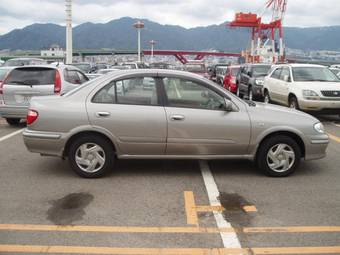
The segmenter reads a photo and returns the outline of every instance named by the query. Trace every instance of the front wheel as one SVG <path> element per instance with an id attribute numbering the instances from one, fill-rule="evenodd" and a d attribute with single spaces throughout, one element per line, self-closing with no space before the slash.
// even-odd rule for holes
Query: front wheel
<path id="1" fill-rule="evenodd" d="M 277 135 L 279 136 L 274 136 L 267 139 L 261 144 L 257 154 L 257 164 L 260 170 L 264 172 L 266 175 L 274 177 L 283 177 L 287 176 L 291 174 L 295 171 L 299 164 L 301 156 L 301 150 L 296 141 L 290 137 L 282 135 Z"/>
<path id="2" fill-rule="evenodd" d="M 109 141 L 99 136 L 84 136 L 75 140 L 71 145 L 69 150 L 68 157 L 70 164 L 75 173 L 82 177 L 89 178 L 95 178 L 103 176 L 106 173 L 112 168 L 114 161 L 114 151 L 112 146 Z"/>
<path id="3" fill-rule="evenodd" d="M 264 93 L 264 103 L 268 104 L 271 103 L 271 98 L 270 100 L 269 92 L 266 90 Z"/>

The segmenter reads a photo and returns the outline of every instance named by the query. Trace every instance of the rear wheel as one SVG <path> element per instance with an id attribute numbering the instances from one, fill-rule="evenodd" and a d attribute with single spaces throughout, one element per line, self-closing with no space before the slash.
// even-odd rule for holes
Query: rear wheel
<path id="1" fill-rule="evenodd" d="M 278 135 L 269 138 L 262 143 L 258 151 L 257 158 L 257 164 L 260 170 L 264 172 L 266 175 L 274 177 L 284 177 L 289 175 L 293 173 L 296 169 L 299 164 L 301 156 L 301 150 L 295 140 L 288 136 Z"/>
<path id="2" fill-rule="evenodd" d="M 68 157 L 70 164 L 75 173 L 82 177 L 89 178 L 95 178 L 100 177 L 107 173 L 112 167 L 114 162 L 114 151 L 110 142 L 103 138 L 99 136 L 84 136 L 75 140 L 71 145 L 69 150 Z"/>
<path id="3" fill-rule="evenodd" d="M 236 94 L 239 98 L 243 98 L 243 96 L 240 90 L 239 86 L 237 86 L 237 90 Z"/>
<path id="4" fill-rule="evenodd" d="M 21 119 L 19 118 L 6 118 L 7 123 L 10 125 L 18 125 L 19 124 Z"/>
<path id="5" fill-rule="evenodd" d="M 270 96 L 269 97 L 269 92 L 266 90 L 264 93 L 264 102 L 268 104 L 269 103 L 271 103 Z"/>

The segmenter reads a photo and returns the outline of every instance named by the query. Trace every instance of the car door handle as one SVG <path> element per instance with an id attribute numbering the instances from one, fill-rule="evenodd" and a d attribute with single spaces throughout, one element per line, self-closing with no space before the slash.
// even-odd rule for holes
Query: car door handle
<path id="1" fill-rule="evenodd" d="M 110 113 L 108 112 L 97 112 L 96 115 L 98 117 L 109 117 L 110 115 Z"/>
<path id="2" fill-rule="evenodd" d="M 172 115 L 171 118 L 172 121 L 181 121 L 185 119 L 186 118 L 182 115 Z"/>

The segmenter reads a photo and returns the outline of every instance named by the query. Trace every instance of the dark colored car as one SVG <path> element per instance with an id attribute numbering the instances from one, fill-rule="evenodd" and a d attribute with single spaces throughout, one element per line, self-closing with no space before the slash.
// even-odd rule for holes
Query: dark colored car
<path id="1" fill-rule="evenodd" d="M 227 69 L 224 79 L 223 84 L 224 88 L 235 94 L 236 94 L 237 90 L 237 85 L 236 80 L 237 74 L 238 74 L 240 70 L 240 66 L 236 65 L 238 66 L 229 66 Z"/>
<path id="2" fill-rule="evenodd" d="M 249 100 L 263 100 L 263 90 L 264 78 L 268 73 L 271 68 L 271 64 L 246 64 L 240 67 L 240 71 L 237 76 L 236 80 L 237 86 L 237 95 L 242 98 L 245 95 L 247 95 Z"/>
<path id="3" fill-rule="evenodd" d="M 215 64 L 211 66 L 208 67 L 208 69 L 209 79 L 215 82 L 217 81 L 216 70 L 217 67 L 222 66 L 228 66 L 228 64 L 222 63 L 218 63 L 220 64 Z"/>

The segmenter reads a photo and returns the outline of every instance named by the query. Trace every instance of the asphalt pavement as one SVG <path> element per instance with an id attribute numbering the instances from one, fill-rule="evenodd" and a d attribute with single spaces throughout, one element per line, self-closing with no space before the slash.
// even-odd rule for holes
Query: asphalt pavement
<path id="1" fill-rule="evenodd" d="M 108 176 L 98 179 L 84 179 L 77 176 L 71 171 L 67 161 L 51 157 L 44 157 L 28 152 L 23 143 L 21 132 L 24 124 L 14 128 L 7 125 L 4 120 L 0 119 L 0 254 L 164 254 L 186 254 L 191 255 L 216 254 L 340 254 L 340 119 L 335 116 L 318 116 L 323 122 L 332 138 L 328 150 L 326 158 L 315 161 L 302 162 L 297 172 L 292 176 L 285 178 L 272 178 L 262 175 L 251 162 L 236 160 L 201 161 L 189 160 L 120 160 Z"/>

